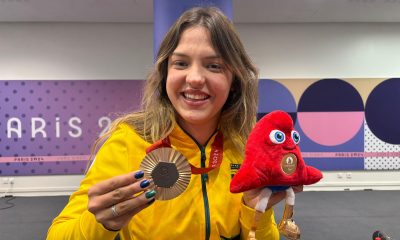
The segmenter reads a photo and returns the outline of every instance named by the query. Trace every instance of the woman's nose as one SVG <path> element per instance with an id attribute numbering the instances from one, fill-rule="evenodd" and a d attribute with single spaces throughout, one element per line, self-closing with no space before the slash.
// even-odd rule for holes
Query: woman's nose
<path id="1" fill-rule="evenodd" d="M 201 67 L 197 66 L 191 66 L 188 70 L 187 77 L 186 75 L 186 80 L 189 85 L 194 88 L 200 88 L 204 85 L 205 81 L 205 77 Z"/>

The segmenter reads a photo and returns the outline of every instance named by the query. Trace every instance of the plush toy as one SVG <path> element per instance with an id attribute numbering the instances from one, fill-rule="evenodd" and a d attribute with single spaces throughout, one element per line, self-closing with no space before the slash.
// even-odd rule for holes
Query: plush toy
<path id="1" fill-rule="evenodd" d="M 308 185 L 318 182 L 322 177 L 322 173 L 317 169 L 306 165 L 302 157 L 298 144 L 300 140 L 299 133 L 293 129 L 293 122 L 289 114 L 283 111 L 273 111 L 258 121 L 251 133 L 246 144 L 244 163 L 232 179 L 229 190 L 233 193 L 243 192 L 251 189 L 262 188 L 260 198 L 256 205 L 255 210 L 256 210 L 254 223 L 249 234 L 249 239 L 255 239 L 255 233 L 261 214 L 265 212 L 270 196 L 277 191 L 286 191 L 285 205 L 282 219 L 278 226 L 279 232 L 288 239 L 293 240 L 300 239 L 300 230 L 294 222 L 292 218 L 295 199 L 295 194 L 291 186 Z"/>

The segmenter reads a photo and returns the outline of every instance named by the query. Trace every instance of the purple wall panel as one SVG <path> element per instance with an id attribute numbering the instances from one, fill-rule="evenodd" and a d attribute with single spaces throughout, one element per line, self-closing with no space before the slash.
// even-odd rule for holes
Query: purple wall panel
<path id="1" fill-rule="evenodd" d="M 119 115 L 139 108 L 143 81 L 127 80 L 60 81 L 53 80 L 43 81 L 32 80 L 28 81 L 16 81 L 0 81 L 0 175 L 73 174 L 81 174 L 86 168 L 90 148 L 93 142 L 108 125 L 110 121 L 114 119 Z"/>

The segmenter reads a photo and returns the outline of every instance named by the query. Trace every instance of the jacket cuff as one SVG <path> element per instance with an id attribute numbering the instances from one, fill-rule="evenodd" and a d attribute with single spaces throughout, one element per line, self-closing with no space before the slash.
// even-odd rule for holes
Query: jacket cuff
<path id="1" fill-rule="evenodd" d="M 80 226 L 82 234 L 85 236 L 85 239 L 100 239 L 105 240 L 109 239 L 112 240 L 115 238 L 119 231 L 114 231 L 108 230 L 101 224 L 97 222 L 94 215 L 87 210 L 86 210 L 82 213 L 80 221 Z"/>

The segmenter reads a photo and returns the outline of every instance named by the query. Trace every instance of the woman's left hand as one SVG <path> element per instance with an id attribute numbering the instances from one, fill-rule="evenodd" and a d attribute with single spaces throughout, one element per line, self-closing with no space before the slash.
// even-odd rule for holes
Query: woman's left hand
<path id="1" fill-rule="evenodd" d="M 247 191 L 243 193 L 243 198 L 245 205 L 249 207 L 254 209 L 256 205 L 260 198 L 260 193 L 263 188 L 259 188 L 255 189 L 252 189 Z M 279 202 L 283 199 L 284 199 L 286 194 L 285 191 L 280 191 L 272 194 L 268 202 L 267 209 L 273 206 Z M 295 193 L 298 193 L 303 191 L 303 185 L 300 185 L 296 186 L 291 186 Z"/>

